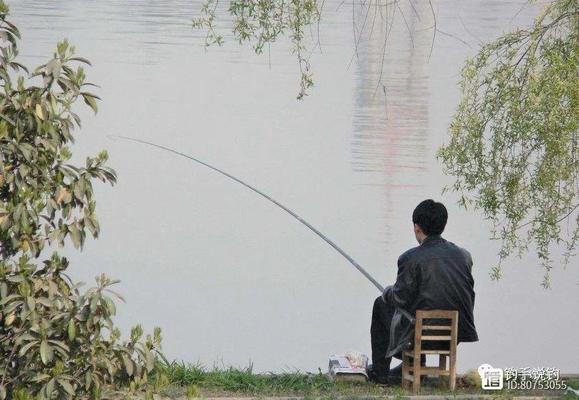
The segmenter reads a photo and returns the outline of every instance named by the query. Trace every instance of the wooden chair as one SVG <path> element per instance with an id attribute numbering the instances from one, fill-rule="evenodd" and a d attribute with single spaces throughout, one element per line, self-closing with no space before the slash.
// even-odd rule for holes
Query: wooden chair
<path id="1" fill-rule="evenodd" d="M 458 311 L 444 310 L 417 310 L 415 327 L 414 344 L 412 349 L 404 351 L 402 355 L 403 360 L 402 373 L 402 387 L 407 390 L 412 382 L 412 392 L 419 393 L 421 377 L 427 375 L 439 376 L 439 387 L 444 385 L 442 376 L 449 376 L 449 389 L 454 391 L 456 383 L 456 355 L 457 343 Z M 426 367 L 426 355 L 439 355 L 439 365 L 435 367 Z M 444 347 L 446 350 L 431 350 L 429 344 L 439 343 L 438 347 Z M 445 342 L 448 346 L 439 346 Z"/>

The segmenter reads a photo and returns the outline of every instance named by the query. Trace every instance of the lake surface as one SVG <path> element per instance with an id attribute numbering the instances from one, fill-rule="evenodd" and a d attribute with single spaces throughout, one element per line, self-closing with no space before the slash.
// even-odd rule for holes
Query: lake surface
<path id="1" fill-rule="evenodd" d="M 372 302 L 379 293 L 335 251 L 287 214 L 235 183 L 185 159 L 147 147 L 109 139 L 108 134 L 128 135 L 170 146 L 214 164 L 251 183 L 287 205 L 335 241 L 386 285 L 395 281 L 397 256 L 415 244 L 410 215 L 419 200 L 437 198 L 446 204 L 451 215 L 444 237 L 472 251 L 477 292 L 475 318 L 481 342 L 459 346 L 458 367 L 460 372 L 487 363 L 500 367 L 555 367 L 567 372 L 579 372 L 578 320 L 579 278 L 576 258 L 567 269 L 554 268 L 551 291 L 540 287 L 543 272 L 533 254 L 506 262 L 502 281 L 492 282 L 488 273 L 497 260 L 498 244 L 489 240 L 489 226 L 480 213 L 458 209 L 455 194 L 441 194 L 442 187 L 453 180 L 444 176 L 434 154 L 445 138 L 458 98 L 459 70 L 465 58 L 475 53 L 479 43 L 532 20 L 537 11 L 522 1 L 433 1 L 438 29 L 433 41 L 433 18 L 428 1 L 404 2 L 396 9 L 371 2 L 326 1 L 320 26 L 320 46 L 311 57 L 315 86 L 304 101 L 295 101 L 299 86 L 298 64 L 283 40 L 260 57 L 230 41 L 221 48 L 202 49 L 204 33 L 191 28 L 190 20 L 198 14 L 200 1 L 60 0 L 11 0 L 12 19 L 22 30 L 21 61 L 31 66 L 46 62 L 59 40 L 67 37 L 94 66 L 87 71 L 89 80 L 102 86 L 97 93 L 103 98 L 97 117 L 83 109 L 83 125 L 75 147 L 77 161 L 106 147 L 120 180 L 114 188 L 95 184 L 102 231 L 100 239 L 88 242 L 82 254 L 66 249 L 71 259 L 73 277 L 90 283 L 102 271 L 123 281 L 116 287 L 128 301 L 118 307 L 118 322 L 125 332 L 135 323 L 162 327 L 167 357 L 213 366 L 245 366 L 252 362 L 256 371 L 326 370 L 328 355 L 354 349 L 370 354 L 369 329 Z M 226 9 L 217 9 L 227 26 Z"/>

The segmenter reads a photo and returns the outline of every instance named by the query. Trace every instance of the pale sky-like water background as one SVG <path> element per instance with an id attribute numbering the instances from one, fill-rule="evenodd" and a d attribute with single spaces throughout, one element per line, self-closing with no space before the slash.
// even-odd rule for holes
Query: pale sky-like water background
<path id="1" fill-rule="evenodd" d="M 520 1 L 433 1 L 439 29 L 430 58 L 433 19 L 428 1 L 400 2 L 381 67 L 386 26 L 378 13 L 371 38 L 368 29 L 378 7 L 371 10 L 363 38 L 355 49 L 353 27 L 361 31 L 369 2 L 326 1 L 320 31 L 321 48 L 311 57 L 315 86 L 304 102 L 294 100 L 298 90 L 298 65 L 283 41 L 260 57 L 230 41 L 223 47 L 203 51 L 203 33 L 191 28 L 190 20 L 198 14 L 200 1 L 58 0 L 10 0 L 12 18 L 22 31 L 21 60 L 31 66 L 47 61 L 58 41 L 66 37 L 94 64 L 87 72 L 89 80 L 102 86 L 97 92 L 103 99 L 97 117 L 83 109 L 83 126 L 74 149 L 78 160 L 106 148 L 120 179 L 116 187 L 95 184 L 102 235 L 97 241 L 89 241 L 81 254 L 67 249 L 74 278 L 91 283 L 101 271 L 122 281 L 116 288 L 128 301 L 118 307 L 117 321 L 126 334 L 131 325 L 141 322 L 147 330 L 161 326 L 167 358 L 220 366 L 253 364 L 256 371 L 326 370 L 328 355 L 354 349 L 370 354 L 369 329 L 371 305 L 378 292 L 336 252 L 289 216 L 246 189 L 206 169 L 173 155 L 130 143 L 110 140 L 108 134 L 128 135 L 170 146 L 208 161 L 248 181 L 299 213 L 340 245 L 386 285 L 395 280 L 397 255 L 415 245 L 409 215 L 419 201 L 431 197 L 445 202 L 451 215 L 444 237 L 472 251 L 477 294 L 475 316 L 481 342 L 459 346 L 459 372 L 487 363 L 500 367 L 555 367 L 567 372 L 579 372 L 578 318 L 579 278 L 576 258 L 565 271 L 559 265 L 553 270 L 551 291 L 540 288 L 543 272 L 533 254 L 506 262 L 502 281 L 492 282 L 488 273 L 497 260 L 498 244 L 489 240 L 489 227 L 480 213 L 458 209 L 455 194 L 441 195 L 441 188 L 453 180 L 444 176 L 434 154 L 445 138 L 458 98 L 459 69 L 467 56 L 475 54 L 478 44 L 531 21 L 537 10 Z"/>

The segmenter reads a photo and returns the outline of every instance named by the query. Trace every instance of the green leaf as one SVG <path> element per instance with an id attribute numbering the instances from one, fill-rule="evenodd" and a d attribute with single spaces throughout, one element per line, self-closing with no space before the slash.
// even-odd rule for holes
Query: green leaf
<path id="1" fill-rule="evenodd" d="M 47 342 L 46 340 L 42 340 L 40 346 L 40 354 L 42 362 L 46 365 L 52 361 L 53 357 L 53 351 L 51 347 Z"/>
<path id="2" fill-rule="evenodd" d="M 73 319 L 71 319 L 68 324 L 67 332 L 68 334 L 69 340 L 73 341 L 75 339 L 76 335 L 76 329 L 75 324 Z"/>
<path id="3" fill-rule="evenodd" d="M 97 295 L 94 295 L 91 300 L 90 305 L 90 311 L 93 312 L 95 311 L 98 305 L 98 303 L 99 299 Z"/>
<path id="4" fill-rule="evenodd" d="M 54 390 L 55 380 L 54 378 L 53 378 L 48 381 L 48 383 L 43 387 L 45 398 L 48 399 L 52 398 L 52 394 Z"/>
<path id="5" fill-rule="evenodd" d="M 62 65 L 59 59 L 54 59 L 47 63 L 46 68 L 46 73 L 56 79 L 60 74 L 61 67 Z"/>
<path id="6" fill-rule="evenodd" d="M 57 340 L 48 340 L 48 342 L 54 346 L 53 348 L 57 350 L 60 349 L 65 353 L 69 352 L 70 350 L 70 349 L 63 341 Z"/>
<path id="7" fill-rule="evenodd" d="M 26 299 L 26 303 L 30 311 L 31 311 L 35 310 L 36 306 L 36 301 L 33 296 L 28 296 Z"/>
<path id="8" fill-rule="evenodd" d="M 13 120 L 5 114 L 4 113 L 0 113 L 0 118 L 10 123 L 10 125 L 15 126 L 15 124 Z"/>
<path id="9" fill-rule="evenodd" d="M 0 305 L 4 305 L 15 299 L 21 298 L 22 297 L 18 294 L 12 294 L 0 300 Z"/>
<path id="10" fill-rule="evenodd" d="M 44 297 L 38 297 L 34 300 L 36 300 L 36 303 L 42 304 L 44 306 L 48 308 L 53 307 L 54 305 L 48 298 Z"/>
<path id="11" fill-rule="evenodd" d="M 88 59 L 81 57 L 72 57 L 68 60 L 73 61 L 78 61 L 84 63 L 88 65 L 92 65 Z"/>
<path id="12" fill-rule="evenodd" d="M 133 362 L 126 354 L 122 354 L 122 358 L 125 369 L 128 376 L 132 376 L 134 372 L 134 367 Z"/>
<path id="13" fill-rule="evenodd" d="M 22 346 L 19 352 L 19 354 L 21 357 L 25 355 L 28 350 L 38 343 L 37 341 L 32 341 L 26 344 L 27 345 Z"/>
<path id="14" fill-rule="evenodd" d="M 5 278 L 10 282 L 15 283 L 19 283 L 25 281 L 25 277 L 21 275 L 12 275 Z"/>
<path id="15" fill-rule="evenodd" d="M 71 239 L 75 248 L 80 248 L 82 244 L 82 238 L 80 230 L 74 225 L 72 225 L 69 227 Z"/>
<path id="16" fill-rule="evenodd" d="M 67 380 L 63 379 L 57 379 L 58 384 L 70 395 L 73 396 L 75 395 L 75 391 L 72 386 Z"/>
<path id="17" fill-rule="evenodd" d="M 33 382 L 38 383 L 46 380 L 51 378 L 52 377 L 48 374 L 44 373 L 37 373 L 32 380 Z"/>
<path id="18" fill-rule="evenodd" d="M 155 365 L 155 359 L 154 354 L 150 351 L 146 351 L 146 367 L 148 372 L 151 372 L 153 369 Z"/>
<path id="19" fill-rule="evenodd" d="M 95 113 L 95 115 L 98 111 L 98 107 L 95 98 L 92 96 L 84 93 L 83 98 L 85 102 L 85 103 L 91 107 Z"/>
<path id="20" fill-rule="evenodd" d="M 40 104 L 37 104 L 35 110 L 36 115 L 37 115 L 40 120 L 45 120 L 46 116 L 46 113 L 43 108 Z"/>
<path id="21" fill-rule="evenodd" d="M 106 306 L 107 311 L 110 316 L 114 316 L 116 313 L 116 307 L 114 303 L 110 298 L 106 297 L 104 299 Z"/>

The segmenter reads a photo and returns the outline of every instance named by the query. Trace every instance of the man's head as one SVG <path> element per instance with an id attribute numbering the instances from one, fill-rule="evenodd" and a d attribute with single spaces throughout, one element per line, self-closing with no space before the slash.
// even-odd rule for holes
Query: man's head
<path id="1" fill-rule="evenodd" d="M 444 231 L 448 218 L 448 214 L 444 205 L 431 199 L 429 199 L 421 202 L 415 209 L 412 216 L 412 220 L 414 225 L 414 230 L 416 238 L 419 243 L 423 242 L 425 238 L 431 235 L 439 235 Z"/>

